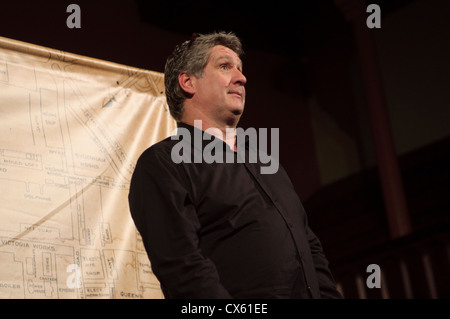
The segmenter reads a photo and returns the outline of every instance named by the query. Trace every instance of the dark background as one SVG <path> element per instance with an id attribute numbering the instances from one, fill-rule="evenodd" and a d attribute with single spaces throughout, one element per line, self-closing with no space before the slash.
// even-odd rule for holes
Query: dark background
<path id="1" fill-rule="evenodd" d="M 140 68 L 163 72 L 166 58 L 177 44 L 190 38 L 191 34 L 222 30 L 235 32 L 242 40 L 244 47 L 244 72 L 248 80 L 246 110 L 241 121 L 243 127 L 280 128 L 280 158 L 308 212 L 311 226 L 319 236 L 338 280 L 347 296 L 363 297 L 353 277 L 361 265 L 376 262 L 381 256 L 400 254 L 412 247 L 427 247 L 429 241 L 440 244 L 417 253 L 424 258 L 410 262 L 418 264 L 423 280 L 418 284 L 413 283 L 413 296 L 435 297 L 450 296 L 448 287 L 434 283 L 437 293 L 421 294 L 415 290 L 432 290 L 423 251 L 437 251 L 437 261 L 432 260 L 432 277 L 437 281 L 449 284 L 450 250 L 447 242 L 442 242 L 442 234 L 448 234 L 450 217 L 450 61 L 450 19 L 450 2 L 445 0 L 416 0 L 368 1 L 381 5 L 381 29 L 372 29 L 385 93 L 391 126 L 412 224 L 412 233 L 404 239 L 394 240 L 389 232 L 377 169 L 377 164 L 362 85 L 362 79 L 351 26 L 333 0 L 240 2 L 137 0 L 105 1 L 27 1 L 2 1 L 0 12 L 0 36 Z M 66 25 L 67 7 L 71 2 L 81 6 L 81 29 L 69 29 Z M 404 287 L 392 290 L 389 296 L 410 297 Z M 409 268 L 410 277 L 415 270 Z M 437 273 L 444 277 L 436 279 Z"/>

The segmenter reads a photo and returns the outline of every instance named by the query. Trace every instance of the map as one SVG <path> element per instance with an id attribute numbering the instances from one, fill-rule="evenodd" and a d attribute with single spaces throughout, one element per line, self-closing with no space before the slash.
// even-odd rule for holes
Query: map
<path id="1" fill-rule="evenodd" d="M 159 283 L 153 273 L 140 236 L 131 218 L 128 206 L 129 183 L 138 157 L 146 148 L 170 135 L 176 126 L 169 113 L 165 98 L 162 74 L 80 56 L 0 37 L 0 284 L 0 298 L 163 298 Z"/>

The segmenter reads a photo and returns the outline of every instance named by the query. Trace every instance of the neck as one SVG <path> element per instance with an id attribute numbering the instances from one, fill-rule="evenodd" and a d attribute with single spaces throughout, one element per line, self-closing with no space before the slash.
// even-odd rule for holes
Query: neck
<path id="1" fill-rule="evenodd" d="M 212 120 L 206 117 L 199 117 L 195 118 L 191 116 L 183 115 L 181 122 L 188 124 L 204 131 L 224 141 L 232 150 L 236 150 L 236 127 L 239 120 L 233 121 L 222 121 Z"/>

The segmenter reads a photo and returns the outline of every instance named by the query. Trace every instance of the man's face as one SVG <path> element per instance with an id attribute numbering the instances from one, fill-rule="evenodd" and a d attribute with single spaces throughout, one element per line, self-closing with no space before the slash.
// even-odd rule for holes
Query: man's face
<path id="1" fill-rule="evenodd" d="M 200 78 L 195 78 L 195 92 L 194 97 L 197 103 L 208 116 L 212 116 L 216 119 L 227 121 L 229 118 L 236 117 L 238 120 L 244 109 L 245 99 L 245 87 L 246 79 L 242 72 L 242 62 L 236 53 L 232 49 L 219 45 L 211 49 L 209 60 Z"/>

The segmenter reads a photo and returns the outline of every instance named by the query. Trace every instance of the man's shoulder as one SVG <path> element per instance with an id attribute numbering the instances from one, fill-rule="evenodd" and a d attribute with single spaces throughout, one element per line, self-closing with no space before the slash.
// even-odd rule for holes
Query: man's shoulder
<path id="1" fill-rule="evenodd" d="M 168 137 L 152 145 L 145 150 L 139 157 L 137 162 L 138 164 L 159 162 L 162 160 L 166 160 L 170 159 L 171 155 L 171 151 L 174 145 L 177 141 L 172 139 L 171 137 Z"/>
<path id="2" fill-rule="evenodd" d="M 146 149 L 143 153 L 144 154 L 160 153 L 162 152 L 163 153 L 170 152 L 173 146 L 177 141 L 172 138 L 172 136 L 170 136 L 152 145 Z"/>

